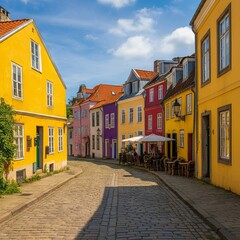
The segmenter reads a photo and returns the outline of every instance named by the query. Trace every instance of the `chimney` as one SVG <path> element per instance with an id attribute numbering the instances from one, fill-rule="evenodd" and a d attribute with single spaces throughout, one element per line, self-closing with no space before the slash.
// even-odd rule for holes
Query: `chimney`
<path id="1" fill-rule="evenodd" d="M 11 19 L 9 17 L 9 12 L 2 7 L 0 5 L 0 22 L 11 21 Z"/>

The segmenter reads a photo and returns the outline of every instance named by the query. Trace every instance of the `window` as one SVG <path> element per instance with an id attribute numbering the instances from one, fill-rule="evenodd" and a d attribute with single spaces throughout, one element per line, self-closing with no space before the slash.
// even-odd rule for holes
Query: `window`
<path id="1" fill-rule="evenodd" d="M 48 107 L 52 107 L 53 105 L 53 84 L 51 82 L 47 81 L 47 105 Z"/>
<path id="2" fill-rule="evenodd" d="M 202 82 L 203 84 L 210 80 L 210 38 L 209 31 L 202 42 L 202 49 L 201 53 L 202 55 L 202 65 L 201 69 L 202 75 Z"/>
<path id="3" fill-rule="evenodd" d="M 99 126 L 99 112 L 96 112 L 96 126 Z"/>
<path id="4" fill-rule="evenodd" d="M 92 135 L 92 148 L 94 151 L 95 147 L 95 135 Z"/>
<path id="5" fill-rule="evenodd" d="M 178 98 L 177 101 L 180 105 L 180 107 L 178 115 L 181 116 L 182 114 L 182 98 Z"/>
<path id="6" fill-rule="evenodd" d="M 59 152 L 63 151 L 63 128 L 58 128 L 58 150 Z"/>
<path id="7" fill-rule="evenodd" d="M 35 70 L 41 71 L 41 60 L 40 51 L 40 47 L 36 42 L 32 41 L 31 42 L 31 56 L 32 68 L 37 69 Z"/>
<path id="8" fill-rule="evenodd" d="M 219 135 L 218 139 L 219 143 L 219 158 L 220 162 L 231 163 L 231 157 L 230 159 L 231 153 L 231 105 L 227 105 L 218 109 L 218 113 L 219 131 Z"/>
<path id="9" fill-rule="evenodd" d="M 130 108 L 129 111 L 129 123 L 133 123 L 133 116 L 134 112 L 133 108 Z"/>
<path id="10" fill-rule="evenodd" d="M 95 125 L 95 113 L 92 113 L 92 127 L 96 126 Z"/>
<path id="11" fill-rule="evenodd" d="M 158 87 L 158 100 L 163 99 L 163 86 L 161 85 L 159 86 Z"/>
<path id="12" fill-rule="evenodd" d="M 121 123 L 124 124 L 125 122 L 125 118 L 126 116 L 125 111 L 126 110 L 122 109 L 121 119 Z"/>
<path id="13" fill-rule="evenodd" d="M 174 118 L 174 109 L 173 104 L 174 106 L 174 101 L 172 101 L 171 104 L 171 118 Z"/>
<path id="14" fill-rule="evenodd" d="M 151 88 L 149 92 L 149 102 L 153 102 L 154 98 L 154 88 Z"/>
<path id="15" fill-rule="evenodd" d="M 115 128 L 115 114 L 113 113 L 111 113 L 111 128 Z"/>
<path id="16" fill-rule="evenodd" d="M 52 153 L 54 153 L 54 129 L 53 127 L 49 127 L 48 130 L 48 141 L 49 151 L 50 155 Z"/>
<path id="17" fill-rule="evenodd" d="M 186 97 L 186 111 L 187 109 L 186 113 L 188 114 L 191 114 L 192 112 L 192 94 L 188 94 Z"/>
<path id="18" fill-rule="evenodd" d="M 162 129 L 162 113 L 158 113 L 157 116 L 157 129 Z"/>
<path id="19" fill-rule="evenodd" d="M 137 93 L 138 91 L 138 81 L 136 81 L 132 83 L 132 91 L 133 93 Z"/>
<path id="20" fill-rule="evenodd" d="M 180 148 L 184 148 L 184 130 L 180 130 Z"/>
<path id="21" fill-rule="evenodd" d="M 169 104 L 170 103 L 166 104 L 166 118 L 168 121 L 169 117 Z"/>
<path id="22" fill-rule="evenodd" d="M 148 130 L 152 130 L 152 115 L 148 115 Z"/>
<path id="23" fill-rule="evenodd" d="M 187 62 L 183 64 L 183 80 L 186 80 L 188 77 L 188 63 Z"/>
<path id="24" fill-rule="evenodd" d="M 137 109 L 137 122 L 142 122 L 142 106 L 138 106 Z"/>
<path id="25" fill-rule="evenodd" d="M 16 154 L 15 159 L 23 159 L 24 157 L 24 126 L 21 124 L 15 124 L 14 133 L 15 142 L 16 146 Z"/>
<path id="26" fill-rule="evenodd" d="M 106 114 L 105 117 L 105 128 L 108 128 L 109 124 L 109 114 Z"/>
<path id="27" fill-rule="evenodd" d="M 231 41 L 230 36 L 231 36 L 230 19 L 230 6 L 229 6 L 218 20 L 218 73 L 220 74 L 225 72 L 230 69 L 230 50 L 231 46 L 230 45 Z"/>
<path id="28" fill-rule="evenodd" d="M 97 141 L 96 146 L 97 150 L 100 150 L 100 137 L 101 136 L 97 135 Z"/>
<path id="29" fill-rule="evenodd" d="M 172 81 L 173 87 L 175 87 L 177 83 L 176 75 L 176 71 L 175 70 L 172 74 Z"/>
<path id="30" fill-rule="evenodd" d="M 13 92 L 13 97 L 15 97 L 21 99 L 22 99 L 22 90 L 23 92 L 22 87 L 22 67 L 19 66 L 19 65 L 12 63 L 12 76 Z"/>

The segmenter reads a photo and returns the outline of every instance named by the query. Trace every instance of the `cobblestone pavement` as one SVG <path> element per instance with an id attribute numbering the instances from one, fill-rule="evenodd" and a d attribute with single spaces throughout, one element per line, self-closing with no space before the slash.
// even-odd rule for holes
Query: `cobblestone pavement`
<path id="1" fill-rule="evenodd" d="M 188 207 L 178 198 L 161 182 L 154 176 L 147 172 L 135 169 L 85 161 L 75 161 L 74 164 L 82 168 L 83 173 L 9 220 L 0 225 L 0 239 L 114 239 L 127 239 L 131 240 L 144 239 L 220 239 L 217 234 L 213 231 Z"/>

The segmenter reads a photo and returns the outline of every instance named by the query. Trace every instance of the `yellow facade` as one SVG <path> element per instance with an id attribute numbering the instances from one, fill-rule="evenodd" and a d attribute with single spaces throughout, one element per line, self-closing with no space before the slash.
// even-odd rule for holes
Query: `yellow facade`
<path id="1" fill-rule="evenodd" d="M 165 143 L 165 153 L 169 158 L 178 157 L 176 158 L 182 157 L 188 160 L 193 160 L 193 148 L 194 114 L 194 91 L 190 89 L 185 90 L 185 91 L 175 95 L 165 101 L 164 100 L 165 118 L 165 136 L 175 139 L 175 141 Z M 184 116 L 185 120 L 179 118 L 174 115 L 172 106 L 176 99 L 181 103 L 181 117 Z M 191 99 L 191 112 L 187 112 L 187 96 L 189 95 Z"/>
<path id="2" fill-rule="evenodd" d="M 240 98 L 240 74 L 239 70 L 240 58 L 240 46 L 239 42 L 240 36 L 240 30 L 239 26 L 240 18 L 239 12 L 240 4 L 239 0 L 227 0 L 223 1 L 217 0 L 202 1 L 191 22 L 194 31 L 196 36 L 197 76 L 198 108 L 196 134 L 197 132 L 196 157 L 198 169 L 197 174 L 198 178 L 207 178 L 212 184 L 240 194 L 240 164 L 239 141 L 240 128 L 239 123 L 240 110 L 238 106 Z M 204 67 L 208 61 L 203 57 L 209 54 L 209 71 Z M 209 41 L 209 47 L 207 47 L 207 51 L 203 51 L 206 41 Z M 209 72 L 209 77 L 204 73 Z M 225 50 L 222 50 L 224 46 Z"/>
<path id="3" fill-rule="evenodd" d="M 67 165 L 66 132 L 66 87 L 62 80 L 60 75 L 50 56 L 42 39 L 33 21 L 30 20 L 14 29 L 15 31 L 0 39 L 0 53 L 1 57 L 0 72 L 0 84 L 1 82 L 0 95 L 7 104 L 11 105 L 16 112 L 15 122 L 21 126 L 22 133 L 19 133 L 23 145 L 19 150 L 19 156 L 14 161 L 14 168 L 9 177 L 16 180 L 18 171 L 18 177 L 30 177 L 37 169 L 46 170 L 57 170 Z M 38 46 L 39 67 L 33 68 L 31 52 L 31 42 Z M 12 89 L 15 87 L 13 83 L 15 67 L 17 67 L 17 74 L 21 77 L 20 95 Z M 49 140 L 49 133 L 52 138 Z M 50 154 L 47 153 L 50 148 Z"/>
<path id="4" fill-rule="evenodd" d="M 142 95 L 139 95 L 134 97 L 128 98 L 124 100 L 118 101 L 118 149 L 118 153 L 120 153 L 122 148 L 127 146 L 128 142 L 124 143 L 122 141 L 123 139 L 135 136 L 144 134 L 144 99 Z M 142 107 L 142 116 L 141 121 L 139 121 L 137 113 L 138 113 L 138 107 Z M 133 110 L 133 121 L 131 122 L 129 121 L 130 117 L 129 112 L 130 114 L 130 108 L 134 109 Z M 140 144 L 137 144 L 133 143 L 135 149 L 136 147 L 136 151 L 140 154 Z M 123 124 L 122 117 L 122 113 L 123 109 L 125 112 L 125 121 Z"/>

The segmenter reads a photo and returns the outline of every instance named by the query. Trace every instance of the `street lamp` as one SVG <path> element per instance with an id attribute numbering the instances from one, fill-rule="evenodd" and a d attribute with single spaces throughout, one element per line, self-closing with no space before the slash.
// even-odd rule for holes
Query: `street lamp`
<path id="1" fill-rule="evenodd" d="M 183 115 L 180 115 L 180 109 L 181 105 L 180 104 L 177 100 L 176 98 L 175 101 L 173 105 L 174 111 L 175 116 L 179 118 L 180 120 L 185 121 L 185 115 L 181 116 Z"/>

